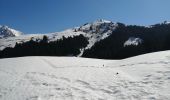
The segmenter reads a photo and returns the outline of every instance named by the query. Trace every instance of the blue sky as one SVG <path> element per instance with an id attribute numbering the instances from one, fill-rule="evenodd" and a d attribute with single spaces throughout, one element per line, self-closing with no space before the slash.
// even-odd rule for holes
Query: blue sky
<path id="1" fill-rule="evenodd" d="M 0 0 L 0 25 L 6 25 L 19 30 L 25 33 L 44 33 L 61 31 L 65 29 L 70 28 L 77 26 L 79 26 L 87 22 L 91 22 L 96 20 L 97 19 L 105 19 L 110 20 L 114 22 L 121 22 L 127 24 L 148 25 L 158 23 L 166 20 L 170 21 L 170 0 Z"/>

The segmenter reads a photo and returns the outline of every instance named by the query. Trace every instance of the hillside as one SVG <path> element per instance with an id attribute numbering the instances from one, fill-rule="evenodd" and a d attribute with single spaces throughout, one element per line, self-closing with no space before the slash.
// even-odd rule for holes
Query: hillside
<path id="1" fill-rule="evenodd" d="M 84 58 L 74 57 L 28 57 L 12 58 L 0 59 L 0 100 L 169 100 L 170 98 L 170 66 L 170 51 L 162 51 L 164 52 L 159 52 L 147 54 L 143 55 L 122 60 L 105 60 Z"/>

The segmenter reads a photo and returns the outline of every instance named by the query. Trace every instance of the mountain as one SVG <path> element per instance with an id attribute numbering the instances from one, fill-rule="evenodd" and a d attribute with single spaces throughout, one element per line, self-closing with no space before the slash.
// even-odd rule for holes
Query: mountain
<path id="1" fill-rule="evenodd" d="M 121 60 L 107 60 L 95 59 L 76 57 L 41 57 L 37 56 L 31 57 L 24 57 L 12 58 L 0 59 L 0 100 L 170 100 L 170 51 L 162 51 L 164 52 L 159 52 L 142 55 L 139 56 Z"/>
<path id="2" fill-rule="evenodd" d="M 49 42 L 56 41 L 63 38 L 64 37 L 68 38 L 69 37 L 74 37 L 82 34 L 87 40 L 89 42 L 87 46 L 83 48 L 78 48 L 82 50 L 80 50 L 80 54 L 77 55 L 80 56 L 83 54 L 84 50 L 89 49 L 93 46 L 96 42 L 106 38 L 116 29 L 117 25 L 117 24 L 110 21 L 105 20 L 101 19 L 100 19 L 90 23 L 87 23 L 79 27 L 77 27 L 60 32 L 49 33 L 45 34 L 28 34 L 22 35 L 18 37 L 9 37 L 4 39 L 0 39 L 0 49 L 1 51 L 8 47 L 10 47 L 14 48 L 17 42 L 18 43 L 24 43 L 30 41 L 31 39 L 38 40 L 42 40 L 44 35 L 48 37 L 48 40 Z"/>
<path id="3" fill-rule="evenodd" d="M 144 26 L 130 25 L 126 25 L 121 23 L 117 23 L 118 25 L 118 27 L 113 31 L 111 35 L 105 39 L 97 42 L 89 49 L 84 52 L 82 56 L 85 57 L 93 58 L 110 59 L 121 59 L 130 57 L 142 54 L 153 52 L 166 50 L 170 50 L 170 28 L 170 24 L 168 23 L 163 23 L 152 25 L 148 27 Z"/>
<path id="4" fill-rule="evenodd" d="M 167 21 L 153 25 L 148 26 L 126 25 L 122 23 L 114 23 L 111 21 L 100 19 L 93 22 L 84 24 L 84 25 L 66 30 L 61 32 L 57 32 L 44 34 L 32 34 L 22 35 L 15 37 L 9 37 L 0 39 L 0 58 L 8 57 L 29 56 L 77 56 L 93 58 L 110 59 L 121 59 L 138 55 L 153 52 L 166 50 L 170 50 L 170 23 Z"/>
<path id="5" fill-rule="evenodd" d="M 0 38 L 14 37 L 16 37 L 22 35 L 24 33 L 21 32 L 8 27 L 9 26 L 0 26 Z"/>
<path id="6" fill-rule="evenodd" d="M 88 38 L 89 44 L 84 48 L 83 49 L 79 55 L 80 56 L 82 56 L 84 52 L 84 50 L 90 49 L 95 43 L 106 38 L 111 35 L 114 30 L 118 27 L 117 24 L 118 23 L 114 23 L 110 21 L 102 19 L 100 19 L 91 23 L 87 23 L 82 26 L 79 27 L 74 30 L 79 31 L 86 33 L 83 35 Z"/>

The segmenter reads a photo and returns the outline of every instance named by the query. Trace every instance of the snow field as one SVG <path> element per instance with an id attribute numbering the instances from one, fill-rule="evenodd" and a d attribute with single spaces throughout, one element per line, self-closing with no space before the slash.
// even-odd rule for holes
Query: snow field
<path id="1" fill-rule="evenodd" d="M 152 53 L 130 58 L 122 60 L 108 60 L 94 59 L 74 57 L 24 57 L 14 58 L 0 59 L 0 100 L 169 100 L 170 98 L 170 51 L 164 51 L 162 52 Z"/>

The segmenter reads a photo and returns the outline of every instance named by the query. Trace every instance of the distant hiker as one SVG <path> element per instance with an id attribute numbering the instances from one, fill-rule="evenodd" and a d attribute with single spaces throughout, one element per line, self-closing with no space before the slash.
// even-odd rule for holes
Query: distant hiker
<path id="1" fill-rule="evenodd" d="M 120 73 L 117 72 L 116 74 L 118 75 Z"/>
<path id="2" fill-rule="evenodd" d="M 103 66 L 104 68 L 104 63 Z"/>

